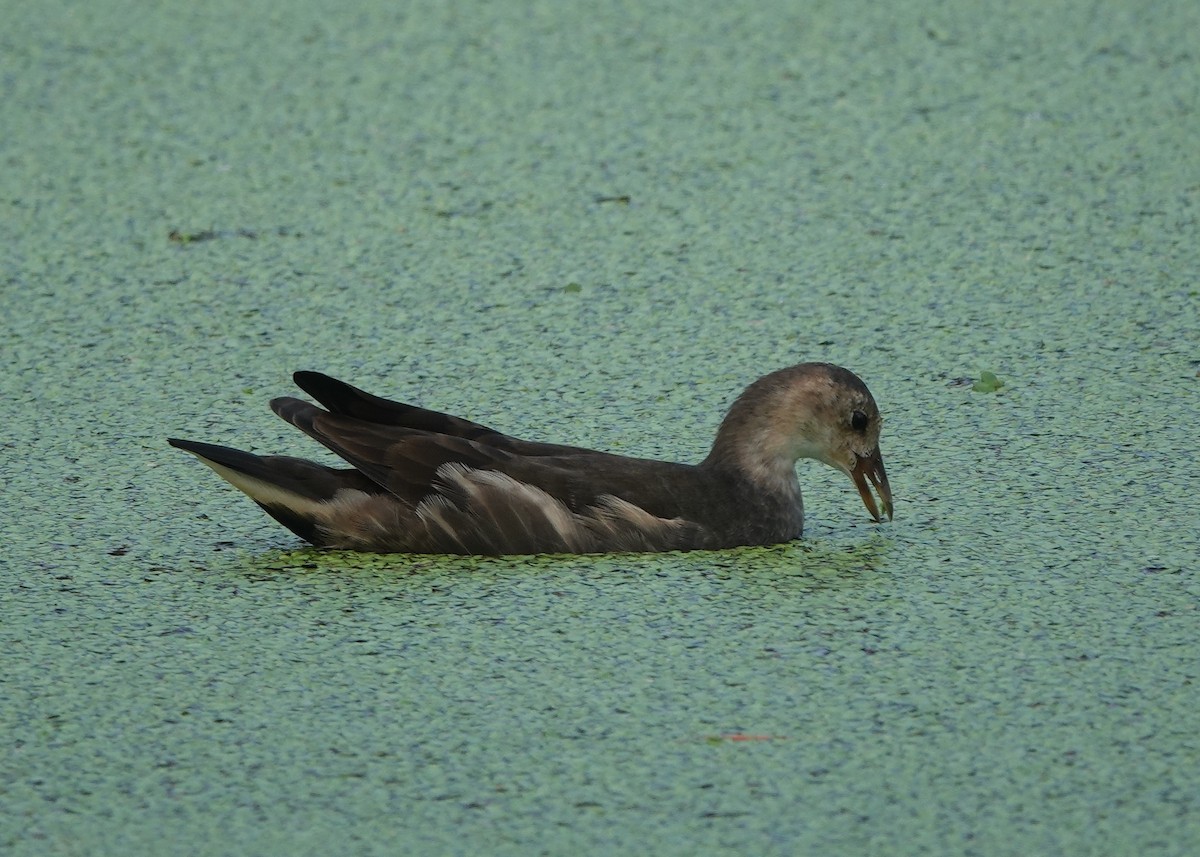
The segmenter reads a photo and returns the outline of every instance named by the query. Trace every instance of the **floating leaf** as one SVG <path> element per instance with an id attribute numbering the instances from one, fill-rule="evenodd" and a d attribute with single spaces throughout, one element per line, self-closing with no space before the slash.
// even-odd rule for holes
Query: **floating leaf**
<path id="1" fill-rule="evenodd" d="M 981 373 L 980 379 L 973 384 L 971 388 L 973 392 L 984 392 L 988 393 L 995 392 L 1005 385 L 993 372 L 985 371 Z"/>

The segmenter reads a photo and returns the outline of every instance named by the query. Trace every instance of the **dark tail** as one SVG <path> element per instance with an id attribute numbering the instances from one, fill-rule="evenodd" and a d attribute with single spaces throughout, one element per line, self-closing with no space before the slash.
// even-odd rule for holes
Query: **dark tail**
<path id="1" fill-rule="evenodd" d="M 232 448 L 200 442 L 170 438 L 168 444 L 197 456 L 218 474 L 252 499 L 272 517 L 300 537 L 319 546 L 323 540 L 318 524 L 322 517 L 320 513 L 322 505 L 342 489 L 355 489 L 369 493 L 379 493 L 381 488 L 357 471 L 332 468 L 302 459 L 285 456 L 260 456 Z"/>

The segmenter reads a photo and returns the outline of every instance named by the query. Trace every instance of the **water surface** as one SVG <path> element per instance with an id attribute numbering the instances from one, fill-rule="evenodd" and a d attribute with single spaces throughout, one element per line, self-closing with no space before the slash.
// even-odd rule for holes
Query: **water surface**
<path id="1" fill-rule="evenodd" d="M 255 1 L 127 10 L 122 4 L 53 2 L 9 11 L 0 50 L 4 397 L 0 847 L 11 854 L 328 854 L 1191 854 L 1200 849 L 1197 402 L 1199 126 L 1196 4 L 1009 3 L 986 14 L 932 3 L 690 4 L 435 3 L 272 6 Z M 270 452 L 320 453 L 264 407 L 301 367 L 532 437 L 685 460 L 699 459 L 732 396 L 761 373 L 809 358 L 847 364 L 868 381 L 887 419 L 883 447 L 898 505 L 893 524 L 872 525 L 847 479 L 812 463 L 800 466 L 809 518 L 806 540 L 774 548 L 685 555 L 505 559 L 385 558 L 312 552 L 163 438 L 180 435 Z M 994 394 L 970 389 L 985 370 L 1005 382 Z"/>

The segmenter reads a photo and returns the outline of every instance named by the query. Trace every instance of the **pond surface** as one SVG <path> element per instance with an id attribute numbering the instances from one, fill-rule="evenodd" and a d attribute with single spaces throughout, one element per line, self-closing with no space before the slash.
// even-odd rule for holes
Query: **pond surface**
<path id="1" fill-rule="evenodd" d="M 1126 12 L 1076 0 L 1010 3 L 990 16 L 927 3 L 691 4 L 431 3 L 273 6 L 256 0 L 156 9 L 55 2 L 10 11 L 1 55 L 4 402 L 0 850 L 16 854 L 284 854 L 1193 854 L 1200 850 L 1200 519 L 1198 285 L 1200 6 L 1180 0 Z M 461 414 L 516 434 L 640 455 L 699 460 L 731 398 L 759 374 L 805 359 L 843 363 L 868 381 L 886 418 L 883 449 L 897 503 L 894 523 L 872 524 L 847 478 L 810 462 L 799 467 L 809 518 L 805 540 L 774 548 L 673 555 L 489 559 L 315 553 L 164 438 L 179 435 L 266 452 L 325 455 L 265 408 L 297 368 L 321 369 L 374 392 Z"/>

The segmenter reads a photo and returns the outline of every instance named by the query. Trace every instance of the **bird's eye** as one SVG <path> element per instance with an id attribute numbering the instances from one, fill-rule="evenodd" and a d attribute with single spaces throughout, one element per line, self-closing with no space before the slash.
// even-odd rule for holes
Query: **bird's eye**
<path id="1" fill-rule="evenodd" d="M 854 431 L 859 432 L 865 431 L 869 423 L 867 415 L 861 411 L 857 410 L 852 413 L 851 420 L 851 426 Z"/>

